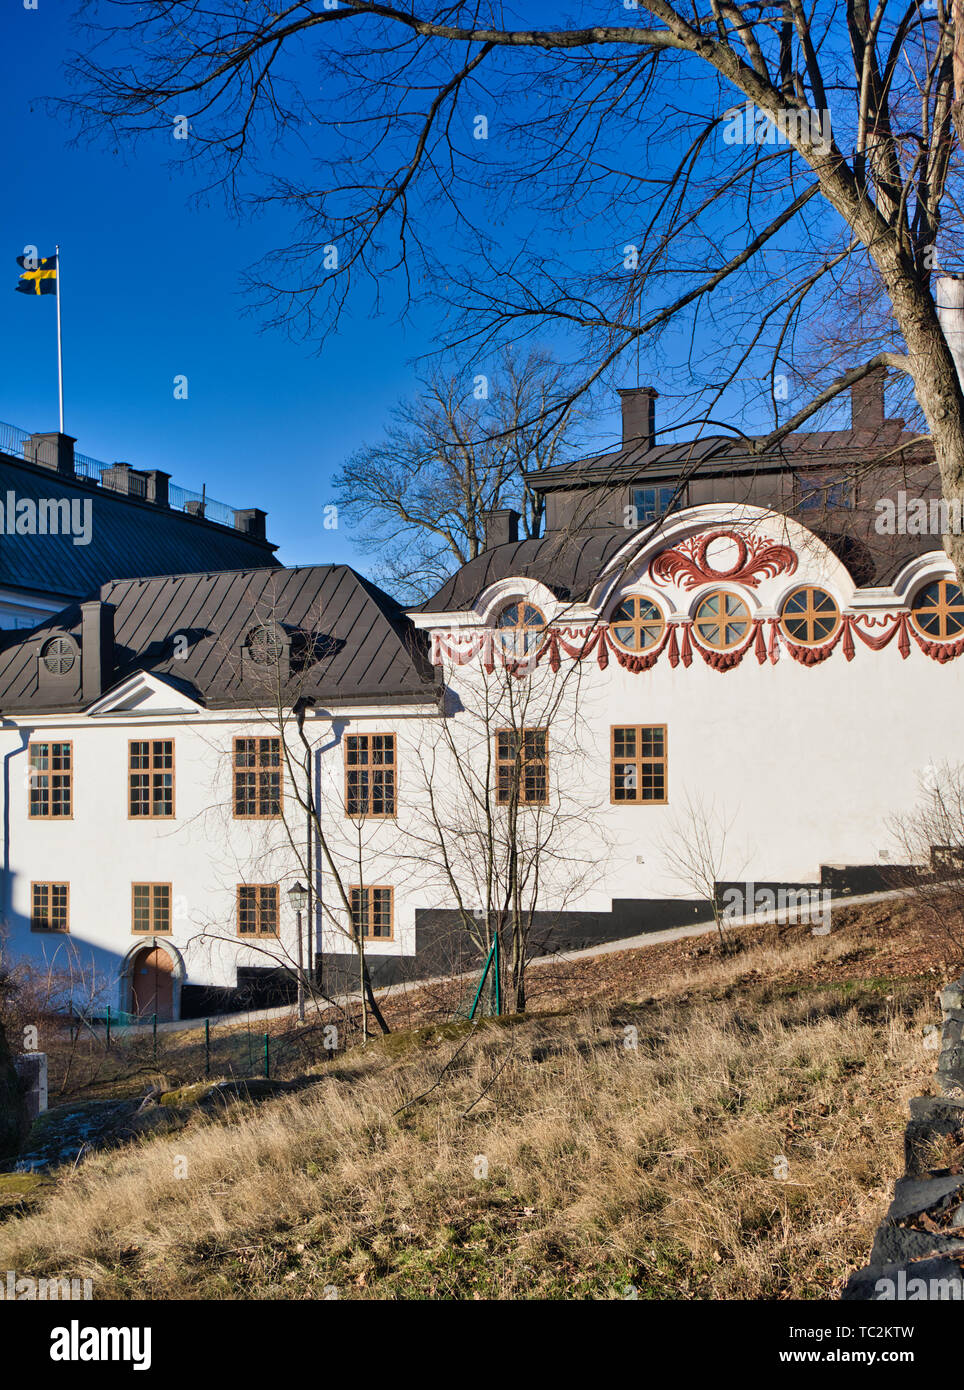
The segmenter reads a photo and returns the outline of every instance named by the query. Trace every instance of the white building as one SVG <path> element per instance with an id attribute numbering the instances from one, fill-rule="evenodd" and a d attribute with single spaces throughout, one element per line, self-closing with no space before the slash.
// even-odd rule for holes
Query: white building
<path id="1" fill-rule="evenodd" d="M 964 693 L 964 601 L 938 537 L 901 537 L 861 551 L 826 524 L 833 507 L 851 524 L 872 500 L 827 503 L 814 526 L 739 497 L 695 503 L 676 488 L 676 506 L 654 525 L 575 525 L 573 497 L 588 488 L 595 516 L 607 488 L 620 507 L 662 487 L 652 455 L 679 472 L 679 460 L 631 435 L 601 481 L 598 461 L 540 481 L 558 508 L 543 539 L 517 542 L 511 515 L 493 516 L 494 544 L 412 614 L 345 566 L 120 580 L 29 634 L 10 634 L 0 655 L 4 917 L 11 951 L 97 973 L 115 1007 L 175 1014 L 232 1002 L 232 990 L 295 961 L 298 945 L 286 888 L 307 874 L 312 892 L 304 947 L 333 981 L 355 968 L 349 933 L 363 929 L 375 981 L 441 969 L 464 944 L 459 913 L 488 909 L 483 827 L 516 815 L 523 900 L 539 947 L 613 939 L 691 919 L 705 897 L 677 864 L 697 814 L 721 829 L 714 880 L 796 887 L 870 882 L 901 855 L 889 822 L 914 804 L 934 767 L 964 759 L 959 713 Z M 325 840 L 321 845 L 304 806 L 309 785 Z"/>

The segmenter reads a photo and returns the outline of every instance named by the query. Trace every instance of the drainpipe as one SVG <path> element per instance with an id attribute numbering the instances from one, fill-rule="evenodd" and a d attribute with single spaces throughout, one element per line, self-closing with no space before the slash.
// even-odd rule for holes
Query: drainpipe
<path id="1" fill-rule="evenodd" d="M 964 277 L 945 275 L 938 278 L 936 282 L 936 308 L 939 321 L 957 370 L 958 377 L 964 389 Z"/>

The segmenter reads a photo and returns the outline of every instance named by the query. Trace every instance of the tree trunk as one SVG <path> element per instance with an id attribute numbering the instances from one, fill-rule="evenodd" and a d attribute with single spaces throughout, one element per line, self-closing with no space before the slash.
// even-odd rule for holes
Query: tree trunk
<path id="1" fill-rule="evenodd" d="M 29 1129 L 25 1100 L 19 1079 L 13 1064 L 13 1059 L 7 1044 L 2 1022 L 0 1022 L 0 1163 L 14 1159 L 20 1151 Z"/>

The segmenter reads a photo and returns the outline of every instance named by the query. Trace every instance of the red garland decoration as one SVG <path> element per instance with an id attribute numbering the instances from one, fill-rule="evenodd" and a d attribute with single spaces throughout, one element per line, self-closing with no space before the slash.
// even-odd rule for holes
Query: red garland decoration
<path id="1" fill-rule="evenodd" d="M 824 662 L 839 644 L 847 662 L 855 657 L 854 633 L 872 651 L 881 651 L 898 635 L 898 649 L 903 660 L 909 658 L 911 633 L 922 653 L 941 665 L 964 654 L 964 635 L 953 641 L 932 641 L 923 636 L 910 621 L 907 612 L 877 614 L 843 614 L 841 624 L 833 639 L 819 647 L 807 647 L 791 642 L 781 630 L 778 619 L 753 619 L 751 632 L 740 647 L 718 652 L 702 646 L 695 638 L 692 621 L 667 623 L 659 644 L 641 653 L 630 653 L 612 638 L 608 625 L 601 624 L 589 631 L 572 628 L 551 628 L 541 646 L 526 659 L 511 661 L 498 649 L 503 665 L 519 680 L 547 656 L 554 675 L 560 668 L 562 655 L 578 662 L 595 654 L 600 670 L 607 670 L 611 651 L 621 667 L 635 674 L 650 670 L 664 651 L 673 670 L 681 661 L 686 668 L 692 664 L 694 646 L 708 666 L 722 672 L 734 669 L 752 645 L 759 664 L 777 663 L 781 641 L 795 661 L 808 668 Z M 491 635 L 434 634 L 433 665 L 446 658 L 461 666 L 481 654 L 483 668 L 489 676 L 494 672 L 497 644 Z M 770 624 L 769 642 L 764 635 L 765 622 Z M 866 628 L 881 628 L 878 636 Z"/>

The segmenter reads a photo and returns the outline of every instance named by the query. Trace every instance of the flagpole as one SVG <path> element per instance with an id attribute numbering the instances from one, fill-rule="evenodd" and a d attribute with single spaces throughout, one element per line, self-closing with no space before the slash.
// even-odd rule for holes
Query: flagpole
<path id="1" fill-rule="evenodd" d="M 64 434 L 64 407 L 63 384 L 61 310 L 61 279 L 60 248 L 57 244 L 55 248 L 56 260 L 56 295 L 57 329 L 58 378 L 59 398 L 59 433 Z"/>

